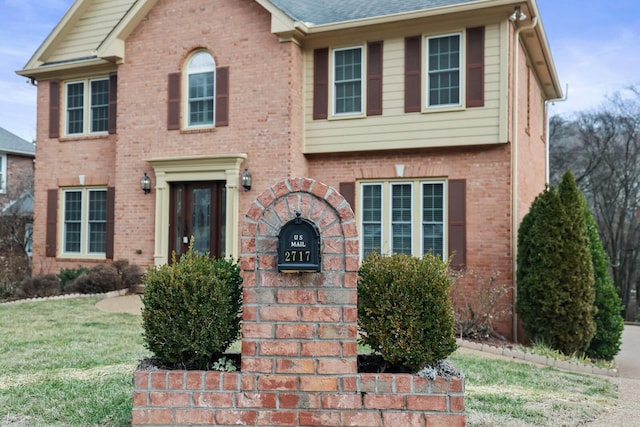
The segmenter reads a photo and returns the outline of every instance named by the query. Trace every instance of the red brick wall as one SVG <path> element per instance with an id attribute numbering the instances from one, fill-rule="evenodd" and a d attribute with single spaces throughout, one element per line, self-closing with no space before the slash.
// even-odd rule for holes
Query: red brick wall
<path id="1" fill-rule="evenodd" d="M 359 179 L 397 179 L 395 164 L 403 164 L 405 178 L 427 178 L 466 179 L 466 194 L 467 272 L 453 287 L 452 296 L 463 293 L 469 296 L 474 295 L 481 286 L 488 284 L 490 276 L 497 276 L 498 280 L 494 285 L 512 286 L 511 243 L 511 189 L 510 150 L 508 145 L 493 146 L 369 153 L 345 154 L 311 158 L 309 172 L 312 177 L 337 188 L 340 182 L 352 182 Z M 499 333 L 511 337 L 511 315 L 507 314 L 494 325 Z M 500 300 L 501 311 L 510 311 L 512 294 L 509 289 Z"/>
<path id="2" fill-rule="evenodd" d="M 444 380 L 440 378 L 430 381 L 411 374 L 361 374 L 357 372 L 357 294 L 358 244 L 353 213 L 344 199 L 332 188 L 312 179 L 293 178 L 281 182 L 260 194 L 248 211 L 242 230 L 243 310 L 242 373 L 163 371 L 137 371 L 134 380 L 133 425 L 197 425 L 340 426 L 465 426 L 463 379 Z M 318 273 L 277 273 L 278 234 L 283 225 L 296 216 L 296 212 L 318 226 L 322 244 L 322 271 Z"/>

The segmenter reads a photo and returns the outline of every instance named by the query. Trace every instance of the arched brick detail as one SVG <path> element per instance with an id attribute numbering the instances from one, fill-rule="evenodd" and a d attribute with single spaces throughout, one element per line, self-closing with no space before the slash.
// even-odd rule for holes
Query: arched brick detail
<path id="1" fill-rule="evenodd" d="M 349 204 L 337 190 L 315 180 L 306 178 L 292 178 L 277 183 L 258 196 L 247 212 L 241 235 L 241 267 L 243 271 L 243 338 L 242 371 L 267 374 L 333 375 L 357 372 L 356 342 L 357 338 L 357 278 L 359 247 L 354 214 Z M 278 235 L 282 227 L 298 214 L 316 224 L 321 238 L 321 272 L 297 273 L 277 273 Z"/>
<path id="2" fill-rule="evenodd" d="M 357 373 L 357 294 L 358 240 L 354 215 L 348 203 L 335 189 L 308 178 L 295 178 L 279 182 L 261 194 L 248 210 L 242 228 L 243 311 L 241 372 L 141 370 L 135 372 L 132 425 L 234 425 L 307 426 L 372 425 L 386 427 L 408 426 L 425 427 L 430 425 L 464 427 L 464 380 L 459 378 L 428 380 L 412 374 Z M 296 211 L 319 226 L 323 259 L 321 272 L 281 273 L 277 271 L 277 237 L 281 227 L 296 216 Z"/>

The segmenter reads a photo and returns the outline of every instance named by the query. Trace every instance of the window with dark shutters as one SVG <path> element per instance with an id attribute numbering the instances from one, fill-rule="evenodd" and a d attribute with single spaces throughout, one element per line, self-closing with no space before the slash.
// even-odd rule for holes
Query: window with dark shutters
<path id="1" fill-rule="evenodd" d="M 56 257 L 57 249 L 57 225 L 58 191 L 57 189 L 51 189 L 47 191 L 46 223 L 45 244 L 46 244 L 45 251 L 45 257 Z"/>
<path id="2" fill-rule="evenodd" d="M 383 41 L 368 42 L 367 69 L 367 108 L 366 112 L 368 116 L 378 115 L 382 115 L 383 110 L 382 105 L 383 79 L 382 71 L 383 65 Z"/>
<path id="3" fill-rule="evenodd" d="M 181 73 L 171 73 L 168 77 L 168 109 L 167 130 L 180 130 L 180 125 L 181 87 Z"/>
<path id="4" fill-rule="evenodd" d="M 117 127 L 117 73 L 111 73 L 109 76 L 109 96 L 108 119 L 108 134 L 115 134 Z"/>
<path id="5" fill-rule="evenodd" d="M 479 107 L 484 106 L 484 51 L 485 27 L 476 27 L 466 29 L 467 44 L 467 50 L 466 55 L 467 59 L 466 68 L 466 107 Z"/>
<path id="6" fill-rule="evenodd" d="M 60 134 L 59 132 L 60 124 L 60 80 L 53 80 L 49 82 L 49 138 L 59 138 Z"/>
<path id="7" fill-rule="evenodd" d="M 218 67 L 216 71 L 216 95 L 215 114 L 215 126 L 228 126 L 229 122 L 229 67 Z"/>
<path id="8" fill-rule="evenodd" d="M 328 66 L 329 52 L 328 48 L 314 49 L 314 62 L 313 85 L 313 120 L 327 119 L 328 115 L 328 95 L 329 73 Z"/>
<path id="9" fill-rule="evenodd" d="M 422 35 L 407 37 L 405 41 L 405 112 L 417 112 L 421 111 L 421 74 L 422 68 L 421 41 Z"/>
<path id="10" fill-rule="evenodd" d="M 448 208 L 449 222 L 448 226 L 449 236 L 449 253 L 454 254 L 450 264 L 453 268 L 462 269 L 466 268 L 466 180 L 461 179 L 459 180 L 449 180 L 448 185 L 449 199 Z"/>

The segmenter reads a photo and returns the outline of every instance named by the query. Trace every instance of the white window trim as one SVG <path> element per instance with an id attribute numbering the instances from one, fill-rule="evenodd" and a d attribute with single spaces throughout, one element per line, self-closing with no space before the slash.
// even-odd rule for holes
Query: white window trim
<path id="1" fill-rule="evenodd" d="M 425 59 L 424 62 L 424 71 L 423 75 L 425 88 L 425 93 L 424 110 L 430 110 L 449 109 L 463 107 L 464 93 L 463 83 L 465 80 L 465 69 L 463 59 L 464 61 L 465 39 L 462 31 L 450 33 L 425 36 L 425 41 L 423 51 Z M 446 104 L 430 105 L 430 95 L 429 52 L 429 40 L 447 37 L 458 36 L 460 41 L 459 58 L 459 79 L 458 83 L 459 89 L 459 103 Z"/>
<path id="2" fill-rule="evenodd" d="M 62 190 L 60 198 L 60 221 L 59 233 L 61 245 L 60 252 L 64 258 L 106 259 L 106 252 L 89 252 L 89 193 L 93 191 L 107 191 L 107 187 L 70 187 Z M 65 201 L 65 194 L 68 192 L 76 192 L 79 191 L 82 193 L 82 199 L 80 227 L 80 252 L 72 252 L 66 251 L 65 215 L 66 210 Z"/>
<path id="3" fill-rule="evenodd" d="M 358 201 L 359 206 L 356 211 L 360 212 L 358 221 L 359 235 L 364 237 L 363 230 L 363 220 L 362 216 L 364 204 L 364 191 L 362 191 L 362 187 L 367 186 L 379 186 L 381 189 L 381 205 L 380 222 L 381 230 L 380 241 L 381 247 L 379 248 L 380 252 L 384 253 L 384 248 L 389 245 L 385 241 L 385 236 L 384 232 L 386 219 L 384 199 L 385 189 L 385 182 L 381 181 L 372 181 L 368 182 L 360 182 L 357 187 L 359 196 Z M 360 246 L 359 251 L 361 259 L 364 257 L 364 239 L 360 237 Z"/>
<path id="4" fill-rule="evenodd" d="M 101 77 L 97 77 L 84 79 L 71 80 L 64 82 L 64 90 L 63 97 L 64 109 L 63 114 L 64 118 L 63 122 L 64 126 L 64 135 L 68 137 L 78 137 L 90 135 L 108 135 L 108 129 L 104 131 L 92 132 L 91 129 L 92 109 L 90 104 L 91 100 L 91 82 L 96 81 L 110 81 L 106 75 Z M 68 86 L 77 83 L 83 83 L 83 133 L 69 133 L 68 110 Z"/>
<path id="5" fill-rule="evenodd" d="M 7 161 L 7 157 L 6 153 L 0 153 L 0 194 L 5 194 L 7 191 L 7 185 L 8 175 L 7 166 L 8 162 Z"/>
<path id="6" fill-rule="evenodd" d="M 365 117 L 366 93 L 366 51 L 364 43 L 359 45 L 355 45 L 331 49 L 330 62 L 330 91 L 329 98 L 331 102 L 331 116 L 334 118 L 344 118 Z M 335 88 L 336 82 L 335 56 L 336 52 L 348 50 L 352 50 L 354 49 L 360 49 L 361 55 L 361 72 L 360 76 L 361 88 L 361 100 L 360 111 L 356 112 L 340 113 L 336 113 L 336 92 Z"/>
<path id="7" fill-rule="evenodd" d="M 415 185 L 416 181 L 404 181 L 390 181 L 388 185 L 388 203 L 384 204 L 384 191 L 383 194 L 383 210 L 386 205 L 389 209 L 388 238 L 389 245 L 388 249 L 388 253 L 392 253 L 392 249 L 394 246 L 393 227 L 394 223 L 393 216 L 393 186 L 410 185 L 411 203 L 410 209 L 411 215 L 410 225 L 412 229 L 411 238 L 411 253 L 414 254 L 416 241 L 414 228 L 415 204 Z M 417 183 L 421 186 L 421 181 Z"/>
<path id="8" fill-rule="evenodd" d="M 420 188 L 419 192 L 420 196 L 420 203 L 419 226 L 421 227 L 419 244 L 420 248 L 420 254 L 425 254 L 424 241 L 424 236 L 422 231 L 422 227 L 424 223 L 424 195 L 422 190 L 423 184 L 441 184 L 443 188 L 443 194 L 442 198 L 443 208 L 443 248 L 442 246 L 443 254 L 443 258 L 446 262 L 448 258 L 448 214 L 449 216 L 448 207 L 448 186 L 446 181 L 442 180 L 420 180 L 419 183 Z"/>
<path id="9" fill-rule="evenodd" d="M 423 222 L 423 209 L 424 205 L 422 189 L 424 184 L 441 184 L 443 188 L 443 255 L 445 262 L 448 258 L 448 186 L 447 180 L 438 179 L 425 179 L 421 178 L 411 179 L 390 180 L 363 180 L 357 182 L 357 217 L 358 234 L 362 236 L 362 231 L 363 194 L 362 187 L 366 185 L 381 185 L 382 189 L 381 236 L 381 245 L 380 252 L 385 255 L 391 255 L 392 243 L 392 198 L 392 185 L 405 184 L 411 184 L 412 190 L 411 210 L 412 214 L 412 249 L 411 254 L 421 258 L 425 252 L 422 228 Z M 360 258 L 364 257 L 364 241 L 360 238 Z M 416 196 L 420 198 L 419 202 L 416 201 Z"/>
<path id="10" fill-rule="evenodd" d="M 217 88 L 216 84 L 217 76 L 217 64 L 214 56 L 210 51 L 201 49 L 193 52 L 188 57 L 184 63 L 184 69 L 182 81 L 182 98 L 181 102 L 182 108 L 182 115 L 184 119 L 183 128 L 191 130 L 196 129 L 201 129 L 216 128 L 216 102 Z M 191 109 L 189 93 L 189 79 L 190 75 L 189 70 L 189 65 L 192 59 L 199 53 L 205 53 L 211 56 L 214 63 L 213 70 L 213 114 L 212 123 L 206 124 L 190 125 L 190 117 Z"/>

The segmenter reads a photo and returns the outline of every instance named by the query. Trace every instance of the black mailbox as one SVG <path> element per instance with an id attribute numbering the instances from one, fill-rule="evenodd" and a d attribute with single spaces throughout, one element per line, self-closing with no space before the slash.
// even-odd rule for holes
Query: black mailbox
<path id="1" fill-rule="evenodd" d="M 289 221 L 282 227 L 278 236 L 278 271 L 286 273 L 305 272 L 317 272 L 321 271 L 320 265 L 321 261 L 320 249 L 321 245 L 319 232 L 317 226 L 311 221 L 307 219 L 301 218 L 301 214 L 297 211 L 296 218 Z"/>

